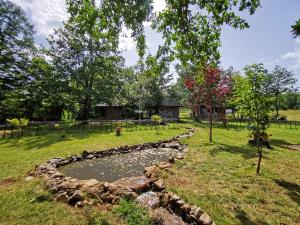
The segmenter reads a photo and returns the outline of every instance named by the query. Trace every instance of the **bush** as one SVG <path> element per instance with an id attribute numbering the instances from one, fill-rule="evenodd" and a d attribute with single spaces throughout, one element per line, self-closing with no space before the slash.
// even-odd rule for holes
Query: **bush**
<path id="1" fill-rule="evenodd" d="M 16 128 L 17 128 L 17 129 L 19 133 L 19 128 L 21 128 L 21 132 L 23 136 L 24 128 L 27 127 L 29 124 L 29 119 L 25 118 L 19 118 L 21 119 L 15 118 L 11 119 L 6 119 L 6 121 Z"/>
<path id="2" fill-rule="evenodd" d="M 162 120 L 161 116 L 157 115 L 152 115 L 151 120 L 156 124 L 156 128 L 157 134 L 159 134 L 158 129 L 158 127 Z"/>
<path id="3" fill-rule="evenodd" d="M 72 112 L 67 110 L 63 110 L 63 112 L 61 118 L 61 124 L 62 126 L 65 130 L 65 134 L 67 134 L 68 129 L 74 125 L 75 123 L 75 117 L 76 117 Z"/>

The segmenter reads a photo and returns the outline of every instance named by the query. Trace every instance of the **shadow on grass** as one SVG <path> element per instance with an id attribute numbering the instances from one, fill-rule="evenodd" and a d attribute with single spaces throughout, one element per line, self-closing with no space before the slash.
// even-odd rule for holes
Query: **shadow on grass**
<path id="1" fill-rule="evenodd" d="M 292 144 L 282 139 L 271 139 L 270 141 L 271 147 L 272 145 L 275 146 L 286 145 L 290 145 Z"/>
<path id="2" fill-rule="evenodd" d="M 19 145 L 22 146 L 23 149 L 28 150 L 35 150 L 51 146 L 51 145 L 62 142 L 72 140 L 77 140 L 86 138 L 90 137 L 90 134 L 94 134 L 94 131 L 93 133 L 87 134 L 70 134 L 66 137 L 64 138 L 62 133 L 43 134 L 36 136 L 25 136 L 20 138 L 16 138 L 4 139 L 6 140 L 1 143 L 9 145 L 7 146 L 10 147 L 15 147 Z"/>
<path id="3" fill-rule="evenodd" d="M 222 152 L 226 152 L 234 154 L 240 154 L 246 159 L 250 159 L 256 157 L 257 157 L 257 153 L 256 149 L 252 148 L 248 146 L 240 146 L 242 147 L 227 145 L 221 145 L 216 147 L 209 151 L 212 156 L 215 156 L 220 153 Z"/>
<path id="4" fill-rule="evenodd" d="M 300 205 L 300 185 L 298 185 L 298 184 L 283 180 L 276 180 L 278 179 L 274 180 L 276 184 L 286 189 L 287 191 L 288 196 L 299 205 Z"/>
<path id="5" fill-rule="evenodd" d="M 269 224 L 263 221 L 258 221 L 256 222 L 251 220 L 245 211 L 239 207 L 236 207 L 235 210 L 235 214 L 236 218 L 240 221 L 240 224 L 245 225 L 269 225 Z"/>

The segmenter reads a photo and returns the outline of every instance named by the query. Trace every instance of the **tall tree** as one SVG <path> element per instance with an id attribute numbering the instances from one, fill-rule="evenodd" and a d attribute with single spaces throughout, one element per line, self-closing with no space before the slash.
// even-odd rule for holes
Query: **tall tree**
<path id="1" fill-rule="evenodd" d="M 13 116 L 18 116 L 18 114 L 23 112 L 18 112 L 18 108 L 20 104 L 18 100 L 18 95 L 20 94 L 17 89 L 23 86 L 30 78 L 27 71 L 28 67 L 30 64 L 30 59 L 33 49 L 33 28 L 26 18 L 24 11 L 19 7 L 9 1 L 4 0 L 0 0 L 0 90 L 1 88 L 0 97 L 0 120 L 5 119 L 2 117 Z"/>
<path id="2" fill-rule="evenodd" d="M 294 37 L 295 38 L 299 36 L 300 36 L 300 19 L 296 21 L 294 25 L 291 26 L 293 35 Z"/>
<path id="3" fill-rule="evenodd" d="M 222 26 L 226 24 L 235 28 L 243 29 L 249 27 L 248 23 L 244 19 L 237 15 L 237 11 L 248 11 L 252 15 L 260 5 L 260 0 L 174 0 L 167 0 L 165 9 L 159 12 L 153 23 L 153 27 L 163 34 L 165 45 L 171 49 L 170 51 L 180 62 L 185 67 L 193 67 L 195 74 L 202 65 L 209 65 L 216 66 L 220 57 L 219 48 L 221 44 L 220 41 L 221 30 Z"/>
<path id="4" fill-rule="evenodd" d="M 71 16 L 63 28 L 57 30 L 55 34 L 50 40 L 51 48 L 51 55 L 55 66 L 58 72 L 66 82 L 66 86 L 78 99 L 81 106 L 80 118 L 85 119 L 90 117 L 93 104 L 99 102 L 116 103 L 121 92 L 121 68 L 123 67 L 124 61 L 118 52 L 119 38 L 122 28 L 126 27 L 132 30 L 132 36 L 137 42 L 140 57 L 144 57 L 145 45 L 143 31 L 143 21 L 147 20 L 151 10 L 149 2 L 142 1 L 138 1 L 131 5 L 126 1 L 101 1 L 100 7 L 96 7 L 94 1 L 90 0 L 78 0 L 74 1 L 68 0 L 66 5 Z"/>
<path id="5" fill-rule="evenodd" d="M 294 89 L 293 85 L 295 85 L 297 81 L 294 77 L 294 74 L 290 71 L 283 67 L 276 65 L 273 71 L 270 73 L 268 75 L 268 86 L 269 91 L 273 94 L 275 98 L 274 99 L 275 103 L 276 119 L 279 115 L 279 96 L 284 93 L 291 91 Z"/>
<path id="6" fill-rule="evenodd" d="M 245 73 L 245 77 L 241 76 L 237 76 L 236 79 L 234 92 L 234 96 L 236 103 L 238 106 L 241 114 L 248 119 L 249 126 L 248 127 L 253 133 L 257 147 L 259 158 L 257 165 L 257 175 L 260 171 L 260 165 L 262 157 L 262 141 L 265 130 L 268 128 L 269 118 L 270 113 L 273 100 L 270 92 L 266 89 L 266 85 L 268 81 L 267 71 L 262 64 L 253 64 L 255 65 L 246 66 L 244 69 Z"/>

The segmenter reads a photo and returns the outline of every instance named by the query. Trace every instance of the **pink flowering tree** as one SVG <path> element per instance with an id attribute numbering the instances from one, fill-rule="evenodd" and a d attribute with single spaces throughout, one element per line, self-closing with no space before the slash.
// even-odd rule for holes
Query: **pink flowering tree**
<path id="1" fill-rule="evenodd" d="M 197 116 L 199 112 L 200 106 L 205 106 L 209 114 L 209 129 L 210 127 L 209 138 L 210 142 L 212 142 L 212 129 L 213 115 L 213 111 L 216 107 L 225 109 L 225 102 L 227 98 L 231 92 L 230 83 L 230 79 L 222 73 L 222 72 L 219 68 L 211 67 L 206 67 L 200 75 L 196 77 L 192 78 L 193 77 L 187 78 L 185 84 L 190 92 L 188 103 L 192 111 L 194 116 Z M 224 111 L 223 119 L 225 120 L 225 113 Z"/>

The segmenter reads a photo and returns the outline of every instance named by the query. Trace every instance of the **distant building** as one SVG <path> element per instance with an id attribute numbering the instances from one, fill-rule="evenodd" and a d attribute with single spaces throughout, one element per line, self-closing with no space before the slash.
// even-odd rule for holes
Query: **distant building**
<path id="1" fill-rule="evenodd" d="M 214 119 L 219 120 L 223 120 L 225 118 L 226 110 L 224 107 L 214 107 L 213 110 L 212 115 Z M 209 107 L 208 109 L 205 105 L 201 105 L 203 106 L 200 106 L 199 110 L 199 114 L 198 115 L 199 119 L 208 119 L 209 117 L 210 111 Z"/>
<path id="2" fill-rule="evenodd" d="M 107 120 L 120 120 L 124 118 L 124 107 L 119 105 L 109 105 L 105 103 L 99 103 L 101 104 L 97 104 L 95 108 L 95 115 L 96 119 Z"/>
<path id="3" fill-rule="evenodd" d="M 172 120 L 179 120 L 179 109 L 181 106 L 176 100 L 168 97 L 164 97 L 158 105 L 149 107 L 144 111 L 140 110 L 135 110 L 133 115 L 131 116 L 127 115 L 125 108 L 125 106 L 117 105 L 110 105 L 106 103 L 100 103 L 96 105 L 94 109 L 94 113 L 95 119 L 104 120 L 120 120 L 130 117 L 128 118 L 135 119 L 150 119 L 150 117 L 154 114 L 159 114 L 163 119 Z"/>
<path id="4" fill-rule="evenodd" d="M 182 107 L 175 99 L 168 97 L 164 97 L 160 103 L 158 107 L 158 114 L 162 117 L 166 119 L 177 120 L 179 120 L 179 111 L 180 107 Z"/>

